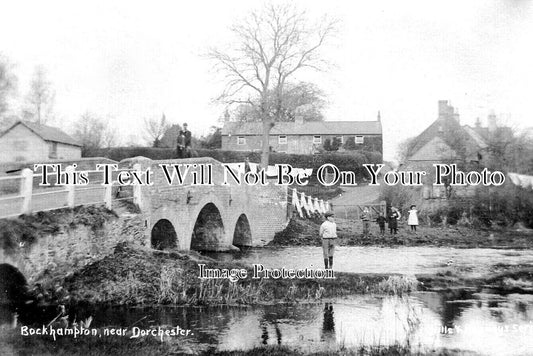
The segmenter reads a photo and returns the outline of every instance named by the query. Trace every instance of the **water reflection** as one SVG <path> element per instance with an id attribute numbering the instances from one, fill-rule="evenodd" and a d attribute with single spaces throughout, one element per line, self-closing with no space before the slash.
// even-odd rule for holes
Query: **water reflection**
<path id="1" fill-rule="evenodd" d="M 90 315 L 94 317 L 92 327 L 126 327 L 130 329 L 135 326 L 144 328 L 174 326 L 193 330 L 194 335 L 184 338 L 165 338 L 177 348 L 188 348 L 197 352 L 210 349 L 229 350 L 254 348 L 263 345 L 287 345 L 299 347 L 304 352 L 315 352 L 321 349 L 337 348 L 342 345 L 349 347 L 402 344 L 422 345 L 422 350 L 444 347 L 493 355 L 504 355 L 525 354 L 533 348 L 533 296 L 523 295 L 498 296 L 493 294 L 458 291 L 443 293 L 417 293 L 409 297 L 392 297 L 359 296 L 334 302 L 299 305 L 281 305 L 254 307 L 196 308 L 100 308 L 92 306 L 69 311 L 70 318 L 80 320 Z"/>
<path id="2" fill-rule="evenodd" d="M 333 305 L 330 303 L 325 303 L 324 307 L 323 316 L 323 322 L 321 332 L 321 341 L 325 342 L 328 344 L 336 344 L 335 325 L 333 309 Z"/>

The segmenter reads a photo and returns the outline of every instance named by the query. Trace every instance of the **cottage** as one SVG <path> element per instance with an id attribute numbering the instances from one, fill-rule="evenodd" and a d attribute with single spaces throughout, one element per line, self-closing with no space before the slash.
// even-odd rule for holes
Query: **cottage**
<path id="1" fill-rule="evenodd" d="M 335 137 L 342 147 L 349 141 L 354 142 L 351 149 L 383 152 L 382 129 L 380 118 L 378 114 L 378 120 L 374 121 L 322 121 L 304 122 L 300 117 L 293 122 L 276 122 L 270 132 L 269 143 L 272 151 L 277 152 L 295 154 L 312 154 L 318 151 L 328 139 L 332 142 Z M 262 122 L 226 122 L 222 130 L 222 149 L 238 151 L 260 151 L 262 147 Z"/>
<path id="2" fill-rule="evenodd" d="M 19 121 L 0 135 L 0 162 L 42 162 L 54 159 L 77 159 L 81 157 L 81 145 L 75 140 L 64 132 L 57 128 L 31 122 Z"/>
<path id="3" fill-rule="evenodd" d="M 456 109 L 445 100 L 440 100 L 439 106 L 438 118 L 420 134 L 413 140 L 413 144 L 409 151 L 405 164 L 412 167 L 426 168 L 435 163 L 453 163 L 461 161 L 465 162 L 480 162 L 484 155 L 488 146 L 486 137 L 481 133 L 483 128 L 479 127 L 473 128 L 469 126 L 460 124 L 459 114 Z"/>

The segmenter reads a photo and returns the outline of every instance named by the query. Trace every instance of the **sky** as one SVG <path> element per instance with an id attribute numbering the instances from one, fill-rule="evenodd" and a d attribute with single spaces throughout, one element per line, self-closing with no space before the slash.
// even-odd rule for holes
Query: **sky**
<path id="1" fill-rule="evenodd" d="M 326 14 L 339 20 L 335 37 L 322 49 L 322 56 L 333 65 L 324 73 L 302 72 L 297 79 L 316 83 L 327 95 L 326 120 L 374 120 L 380 110 L 383 127 L 385 159 L 394 159 L 399 142 L 419 133 L 437 119 L 437 100 L 449 100 L 459 111 L 462 123 L 473 125 L 478 116 L 484 124 L 490 111 L 494 111 L 502 122 L 518 129 L 533 126 L 530 107 L 533 103 L 533 0 L 439 1 L 308 1 L 292 1 L 314 21 Z M 54 112 L 58 119 L 57 124 L 69 132 L 74 121 L 87 111 L 108 120 L 120 135 L 122 143 L 143 140 L 144 119 L 165 116 L 172 124 L 187 122 L 194 135 L 207 134 L 211 126 L 219 124 L 225 107 L 212 100 L 222 91 L 222 82 L 205 55 L 209 48 L 234 45 L 229 28 L 247 16 L 250 10 L 261 7 L 265 2 L 236 0 L 212 1 L 47 1 L 11 1 L 3 4 L 0 25 L 0 54 L 9 59 L 14 73 L 18 78 L 18 103 L 26 94 L 35 66 L 44 66 L 55 91 Z"/>

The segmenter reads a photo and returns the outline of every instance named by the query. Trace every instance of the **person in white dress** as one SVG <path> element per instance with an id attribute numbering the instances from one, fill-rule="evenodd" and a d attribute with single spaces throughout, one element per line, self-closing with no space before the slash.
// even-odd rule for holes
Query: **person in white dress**
<path id="1" fill-rule="evenodd" d="M 410 231 L 416 233 L 416 229 L 419 223 L 417 213 L 418 215 L 418 212 L 416 208 L 416 205 L 411 205 L 410 209 L 408 212 L 408 224 L 410 227 Z"/>

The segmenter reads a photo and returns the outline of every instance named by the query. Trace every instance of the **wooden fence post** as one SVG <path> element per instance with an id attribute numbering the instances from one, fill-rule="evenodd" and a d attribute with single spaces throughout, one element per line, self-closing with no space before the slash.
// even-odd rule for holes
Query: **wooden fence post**
<path id="1" fill-rule="evenodd" d="M 141 185 L 137 184 L 133 184 L 132 186 L 133 190 L 133 201 L 142 211 L 142 192 Z M 141 170 L 141 166 L 138 162 L 133 165 L 133 170 L 135 171 L 139 171 Z"/>
<path id="2" fill-rule="evenodd" d="M 69 178 L 69 184 L 65 185 L 67 193 L 67 204 L 69 208 L 74 208 L 75 198 L 75 186 L 72 182 L 72 178 L 70 178 L 74 176 L 74 170 L 75 170 L 73 166 L 66 166 L 65 170 Z"/>
<path id="3" fill-rule="evenodd" d="M 20 194 L 23 199 L 21 214 L 27 214 L 31 213 L 33 183 L 33 170 L 26 168 L 22 170 L 21 175 Z"/>
<path id="4" fill-rule="evenodd" d="M 104 200 L 106 208 L 110 210 L 112 209 L 112 189 L 113 185 L 111 184 L 109 184 L 105 186 L 104 196 Z"/>

